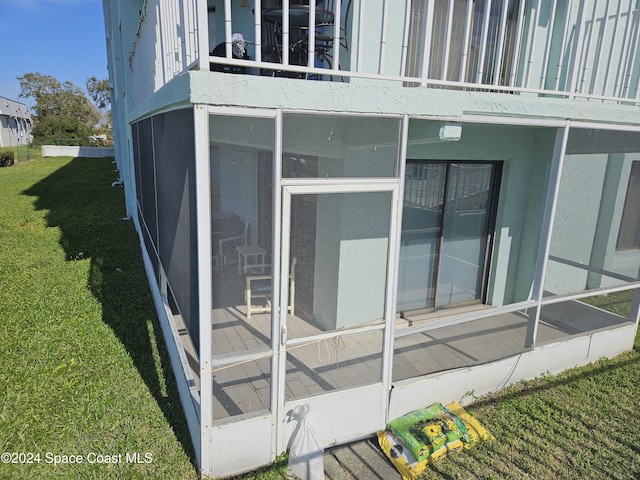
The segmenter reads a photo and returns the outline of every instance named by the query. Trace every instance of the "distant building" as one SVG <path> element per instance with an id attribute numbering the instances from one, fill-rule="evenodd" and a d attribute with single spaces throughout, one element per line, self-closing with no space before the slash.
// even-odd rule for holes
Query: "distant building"
<path id="1" fill-rule="evenodd" d="M 26 105 L 0 96 L 0 147 L 7 147 L 27 144 L 31 142 L 32 121 L 31 116 Z"/>
<path id="2" fill-rule="evenodd" d="M 291 414 L 300 404 L 311 404 L 310 419 L 323 448 L 364 438 L 406 412 L 439 401 L 468 400 L 519 380 L 556 372 L 633 348 L 640 305 L 640 13 L 638 0 L 372 0 L 104 0 L 116 158 L 167 343 L 200 470 L 204 476 L 229 476 L 270 463 L 287 448 L 296 424 Z"/>

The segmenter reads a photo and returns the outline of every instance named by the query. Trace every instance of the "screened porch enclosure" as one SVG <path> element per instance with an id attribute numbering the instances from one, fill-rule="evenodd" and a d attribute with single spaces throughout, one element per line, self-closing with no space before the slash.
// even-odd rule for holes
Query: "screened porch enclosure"
<path id="1" fill-rule="evenodd" d="M 212 246 L 212 285 L 213 419 L 219 421 L 238 415 L 274 412 L 285 407 L 272 404 L 275 389 L 280 389 L 283 402 L 363 386 L 382 385 L 384 348 L 388 305 L 389 264 L 393 213 L 398 188 L 397 174 L 400 130 L 400 118 L 325 115 L 283 114 L 280 165 L 273 162 L 276 141 L 274 117 L 267 112 L 261 117 L 213 114 L 209 118 Z M 339 357 L 337 368 L 327 367 L 326 362 Z M 284 361 L 275 372 L 272 365 L 282 357 Z M 361 178 L 373 179 L 371 186 Z"/>
<path id="2" fill-rule="evenodd" d="M 445 325 L 409 335 L 407 324 L 400 318 L 396 319 L 397 334 L 394 346 L 393 382 L 395 382 L 463 367 L 470 367 L 526 352 L 525 341 L 529 313 L 524 310 L 495 315 L 485 311 L 485 318 L 452 325 Z M 337 390 L 378 382 L 382 371 L 381 332 L 362 335 L 340 335 L 326 341 L 311 342 L 288 352 L 287 369 L 286 399 L 292 401 L 329 393 Z M 567 339 L 590 332 L 606 329 L 636 321 L 632 316 L 632 291 L 588 298 L 580 301 L 569 301 L 545 307 L 538 332 L 538 342 L 542 345 Z M 214 419 L 218 422 L 232 417 L 271 411 L 271 380 L 270 355 L 265 353 L 264 357 L 235 366 L 221 367 L 214 372 Z M 271 315 L 259 314 L 248 321 L 240 309 L 236 311 L 214 311 L 214 350 L 229 348 L 229 344 L 235 344 L 235 350 L 245 349 L 247 339 L 256 339 L 260 345 L 269 338 L 271 329 Z M 299 318 L 288 316 L 289 331 L 300 337 L 318 335 L 322 331 Z M 438 316 L 431 321 L 446 321 L 446 317 Z M 451 318 L 463 312 L 448 312 Z"/>
<path id="3" fill-rule="evenodd" d="M 201 425 L 212 425 L 213 465 L 222 463 L 227 435 L 246 439 L 246 431 L 262 432 L 249 440 L 256 457 L 245 468 L 263 465 L 285 450 L 292 431 L 286 413 L 301 403 L 314 403 L 320 435 L 326 446 L 368 435 L 384 426 L 387 414 L 395 407 L 394 395 L 410 395 L 434 381 L 537 355 L 539 360 L 547 348 L 567 345 L 568 362 L 582 362 L 571 357 L 575 344 L 599 344 L 593 355 L 617 345 L 606 345 L 610 335 L 618 340 L 637 325 L 640 290 L 639 131 L 560 125 L 535 126 L 450 122 L 389 116 L 318 114 L 281 111 L 202 108 L 208 133 L 205 169 L 192 149 L 201 147 L 195 132 L 202 131 L 197 111 L 182 108 L 143 119 L 132 125 L 138 215 L 137 222 L 150 276 L 171 319 L 193 408 Z M 366 411 L 357 422 L 331 420 L 339 409 L 343 415 Z M 413 291 L 422 303 L 410 311 L 402 306 Z M 511 373 L 502 369 L 504 379 L 487 381 L 496 388 L 509 382 Z M 453 282 L 463 294 L 451 295 Z M 458 131 L 454 139 L 441 132 Z"/>
<path id="4" fill-rule="evenodd" d="M 224 110 L 209 114 L 208 179 L 211 297 L 210 326 L 200 324 L 198 285 L 203 273 L 196 246 L 196 210 L 193 110 L 184 108 L 143 119 L 133 125 L 138 219 L 141 237 L 157 286 L 177 329 L 195 399 L 210 402 L 214 423 L 225 424 L 254 415 L 282 415 L 286 405 L 330 394 L 348 396 L 359 389 L 376 387 L 383 392 L 398 382 L 511 357 L 543 345 L 632 324 L 637 318 L 640 261 L 639 192 L 640 132 L 622 130 L 462 124 L 460 139 L 442 142 L 431 135 L 442 123 L 423 120 L 410 121 L 405 138 L 401 117 L 260 112 L 252 116 Z M 423 229 L 439 228 L 441 255 L 466 261 L 465 268 L 473 268 L 472 301 L 399 315 L 410 276 L 403 272 L 407 235 L 416 209 L 441 216 Z M 476 260 L 446 251 L 448 209 L 457 216 L 453 240 L 474 243 L 462 249 Z M 203 392 L 202 334 L 210 337 L 212 390 Z M 482 216 L 461 229 L 456 223 Z M 415 282 L 413 289 L 428 292 L 424 283 Z M 405 160 L 400 155 L 406 149 L 407 155 L 424 160 Z M 537 182 L 544 182 L 547 200 Z"/>
<path id="5" fill-rule="evenodd" d="M 637 192 L 634 162 L 636 133 L 570 129 L 564 151 L 557 147 L 563 128 L 463 124 L 461 138 L 453 142 L 435 141 L 431 135 L 440 122 L 419 120 L 410 125 L 408 142 L 410 155 L 428 159 L 399 161 L 401 125 L 398 118 L 283 113 L 281 120 L 267 111 L 256 117 L 220 113 L 209 115 L 212 252 L 212 332 L 213 420 L 220 425 L 253 416 L 276 415 L 288 405 L 331 394 L 349 395 L 360 388 L 395 383 L 516 356 L 537 347 L 634 323 L 638 274 L 605 271 L 601 266 L 584 266 L 578 257 L 560 257 L 566 252 L 579 252 L 592 237 L 591 257 L 622 255 L 639 266 L 637 251 L 615 247 L 619 229 L 626 246 L 636 226 L 630 200 Z M 530 179 L 552 186 L 557 179 L 555 223 L 546 230 L 544 191 Z M 529 262 L 544 263 L 546 274 L 540 298 L 536 296 L 535 267 L 523 268 Z M 441 293 L 457 274 L 464 279 L 459 296 Z M 420 291 L 420 303 L 408 316 L 402 306 L 412 291 Z M 409 246 L 418 244 L 423 263 L 406 261 Z M 588 166 L 592 187 L 585 193 L 581 167 Z M 586 204 L 602 210 L 598 215 L 577 215 Z M 513 283 L 528 287 L 529 297 L 505 287 Z M 402 210 L 402 222 L 395 224 L 399 242 L 393 242 L 394 220 Z M 536 256 L 545 241 L 549 241 L 549 256 Z M 411 278 L 418 273 L 431 279 L 432 285 Z M 557 178 L 552 176 L 554 161 L 562 164 Z M 582 272 L 568 277 L 558 267 Z M 626 153 L 611 144 L 616 139 L 625 145 Z M 515 271 L 512 263 L 519 255 L 523 264 Z M 570 229 L 585 233 L 574 237 Z"/>

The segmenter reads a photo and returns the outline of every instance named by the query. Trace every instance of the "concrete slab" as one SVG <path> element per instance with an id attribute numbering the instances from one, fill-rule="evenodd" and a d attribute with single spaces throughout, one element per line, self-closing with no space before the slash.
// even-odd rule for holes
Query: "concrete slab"
<path id="1" fill-rule="evenodd" d="M 376 437 L 372 437 L 369 439 L 333 448 L 325 451 L 324 459 L 325 479 L 330 480 L 400 480 L 401 476 L 379 448 Z"/>

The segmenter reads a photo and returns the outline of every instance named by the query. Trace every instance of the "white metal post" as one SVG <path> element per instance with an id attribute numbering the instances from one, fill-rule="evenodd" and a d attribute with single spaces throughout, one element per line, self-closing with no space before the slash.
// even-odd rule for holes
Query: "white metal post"
<path id="1" fill-rule="evenodd" d="M 308 45 L 307 66 L 312 69 L 315 65 L 315 51 L 316 19 L 316 0 L 309 0 L 309 20 L 308 41 Z"/>
<path id="2" fill-rule="evenodd" d="M 557 6 L 557 0 L 553 0 L 550 17 L 549 24 L 549 29 L 547 33 L 547 37 L 545 47 L 543 66 L 542 67 L 539 88 L 544 89 L 545 87 L 545 81 L 547 76 L 547 72 L 551 50 L 551 44 L 553 37 L 553 33 L 555 25 L 555 21 Z"/>
<path id="3" fill-rule="evenodd" d="M 621 16 L 622 6 L 622 0 L 619 0 L 614 22 L 612 37 L 609 50 L 606 69 L 603 84 L 602 95 L 607 95 L 607 86 L 609 78 L 611 71 L 611 67 L 613 63 L 615 40 L 617 38 L 618 28 Z M 611 96 L 615 95 L 615 91 L 611 91 Z"/>
<path id="4" fill-rule="evenodd" d="M 422 85 L 426 85 L 429 78 L 430 56 L 434 15 L 434 1 L 428 0 L 427 3 L 427 9 L 422 30 L 424 33 L 424 42 L 421 77 L 422 79 Z"/>
<path id="5" fill-rule="evenodd" d="M 333 70 L 336 71 L 340 70 L 340 56 L 341 34 L 342 10 L 342 0 L 336 0 L 334 5 L 335 5 L 334 19 L 333 56 Z M 345 43 L 346 41 L 349 39 L 345 39 Z"/>
<path id="6" fill-rule="evenodd" d="M 201 466 L 203 473 L 208 474 L 213 473 L 212 455 L 213 397 L 212 348 L 212 271 L 210 194 L 209 137 L 209 117 L 206 105 L 194 105 L 195 170 L 196 194 L 196 210 L 198 265 L 199 330 L 200 334 L 199 344 L 200 368 L 200 387 L 201 409 L 200 415 L 201 429 Z"/>
<path id="7" fill-rule="evenodd" d="M 282 188 L 281 219 L 281 236 L 280 279 L 286 279 L 286 281 L 280 281 L 279 301 L 277 310 L 279 319 L 277 323 L 278 328 L 273 339 L 277 352 L 274 356 L 277 364 L 277 369 L 273 376 L 274 382 L 274 387 L 277 391 L 277 402 L 274 407 L 276 420 L 277 430 L 276 448 L 279 453 L 285 451 L 286 445 L 283 435 L 285 420 L 284 406 L 285 402 L 286 367 L 287 315 L 288 315 L 289 275 L 288 271 L 290 262 L 290 240 L 291 194 L 286 189 Z"/>
<path id="8" fill-rule="evenodd" d="M 515 43 L 513 58 L 510 75 L 509 86 L 515 86 L 517 79 L 518 68 L 520 51 L 524 40 L 522 36 L 524 21 L 524 9 L 526 1 L 524 0 L 520 0 L 517 24 L 516 28 Z"/>
<path id="9" fill-rule="evenodd" d="M 165 6 L 165 14 L 168 15 L 168 22 L 165 22 L 167 29 L 166 28 L 167 37 L 163 40 L 168 44 L 167 55 L 168 64 L 170 67 L 170 73 L 169 80 L 178 74 L 181 70 L 180 59 L 178 54 L 177 56 L 178 48 L 178 39 L 179 35 L 177 33 L 178 29 L 182 27 L 177 21 L 176 16 L 176 4 L 172 3 L 171 5 Z"/>
<path id="10" fill-rule="evenodd" d="M 404 22 L 403 37 L 401 59 L 401 63 L 399 76 L 406 75 L 406 70 L 408 50 L 408 44 L 410 27 L 411 17 L 411 0 L 405 0 L 405 17 Z"/>
<path id="11" fill-rule="evenodd" d="M 364 20 L 365 6 L 366 0 L 359 0 L 358 23 L 358 34 L 357 49 L 356 72 L 362 72 L 362 66 L 364 47 Z"/>
<path id="12" fill-rule="evenodd" d="M 453 19 L 454 7 L 454 0 L 448 0 L 447 18 L 445 34 L 445 45 L 443 50 L 442 65 L 441 80 L 447 80 L 447 73 L 449 61 L 449 57 L 451 40 Z"/>
<path id="13" fill-rule="evenodd" d="M 524 87 L 529 88 L 529 82 L 531 70 L 536 49 L 535 47 L 536 45 L 537 34 L 540 17 L 541 9 L 540 0 L 536 0 L 535 7 L 536 12 L 534 20 L 530 23 L 531 27 L 531 39 L 530 46 L 528 50 L 528 59 L 525 74 L 524 83 Z"/>
<path id="14" fill-rule="evenodd" d="M 623 60 L 627 57 L 627 52 L 629 47 L 628 42 L 623 42 L 622 49 L 620 56 L 620 61 L 619 63 L 612 94 L 614 96 L 622 96 L 625 66 L 626 62 Z M 634 1 L 630 0 L 624 29 L 623 38 L 627 38 L 632 24 L 632 16 Z"/>
<path id="15" fill-rule="evenodd" d="M 208 24 L 208 12 L 207 9 L 201 10 L 202 6 L 202 0 L 192 0 L 190 3 L 191 7 L 190 12 L 190 30 L 189 35 L 191 46 L 190 50 L 194 57 L 190 57 L 188 63 L 197 65 L 198 70 L 201 65 L 201 58 L 203 57 L 207 60 L 209 50 L 208 43 L 208 32 L 200 32 L 200 19 L 204 17 L 206 20 L 205 25 Z M 203 45 L 199 36 L 202 33 L 205 37 L 205 42 Z"/>
<path id="16" fill-rule="evenodd" d="M 577 63 L 579 58 L 579 53 L 582 48 L 582 43 L 583 41 L 582 36 L 585 2 L 579 2 L 579 6 L 571 55 L 568 65 L 569 65 L 569 69 L 567 77 L 567 84 L 569 93 L 576 93 L 579 73 L 579 64 Z"/>
<path id="17" fill-rule="evenodd" d="M 494 64 L 494 72 L 493 85 L 498 85 L 500 82 L 502 71 L 502 62 L 506 36 L 506 28 L 509 0 L 503 0 L 502 4 L 502 8 L 499 34 L 499 38 L 496 56 Z"/>
<path id="18" fill-rule="evenodd" d="M 170 78 L 172 78 L 178 74 L 182 69 L 181 59 L 179 53 L 178 43 L 179 35 L 178 30 L 184 27 L 184 25 L 180 25 L 176 17 L 177 11 L 177 2 L 169 5 L 167 11 L 169 18 L 167 33 L 171 33 L 166 40 L 170 44 L 170 48 L 168 50 L 171 69 L 171 74 Z"/>
<path id="19" fill-rule="evenodd" d="M 262 13 L 261 0 L 254 0 L 254 7 L 255 29 L 255 59 L 258 63 L 262 61 L 261 53 L 262 51 Z"/>
<path id="20" fill-rule="evenodd" d="M 409 120 L 408 116 L 404 116 L 402 119 L 399 143 L 397 172 L 398 180 L 398 187 L 394 194 L 394 200 L 391 205 L 392 210 L 390 236 L 388 276 L 387 281 L 387 298 L 385 314 L 385 325 L 383 349 L 383 374 L 382 379 L 385 386 L 385 392 L 387 396 L 384 403 L 386 407 L 385 416 L 385 424 L 388 420 L 389 408 L 388 399 L 392 386 L 394 339 L 398 284 L 401 233 L 404 191 L 404 181 L 405 175 Z"/>
<path id="21" fill-rule="evenodd" d="M 637 53 L 639 48 L 640 36 L 640 22 L 635 22 L 635 37 L 633 41 L 629 42 L 630 46 L 629 45 L 630 50 L 627 62 L 626 72 L 625 80 L 623 84 L 623 88 L 621 96 L 624 97 L 630 93 L 631 83 L 635 67 L 638 60 L 637 57 Z M 636 13 L 640 13 L 640 9 L 633 12 Z"/>
<path id="22" fill-rule="evenodd" d="M 289 0 L 282 0 L 282 62 L 284 66 L 289 65 L 289 52 L 290 48 L 289 31 Z"/>
<path id="23" fill-rule="evenodd" d="M 478 59 L 476 81 L 478 83 L 483 83 L 484 67 L 484 63 L 486 54 L 487 46 L 488 33 L 490 20 L 490 16 L 492 4 L 492 0 L 487 0 L 485 3 L 485 9 L 482 27 L 481 42 L 481 47 L 480 54 Z"/>
<path id="24" fill-rule="evenodd" d="M 566 0 L 565 19 L 561 43 L 560 42 L 561 47 L 557 65 L 555 81 L 554 82 L 553 90 L 558 90 L 561 76 L 562 72 L 562 67 L 564 62 L 565 52 L 565 48 L 567 40 L 568 33 L 571 16 L 571 9 L 572 3 L 570 0 Z"/>
<path id="25" fill-rule="evenodd" d="M 384 71 L 384 65 L 386 49 L 387 30 L 388 18 L 388 6 L 389 2 L 387 0 L 383 0 L 382 13 L 381 38 L 380 43 L 380 49 L 379 60 L 378 73 L 383 75 Z"/>
<path id="26" fill-rule="evenodd" d="M 610 4 L 610 0 L 607 0 L 601 29 L 597 37 L 599 41 L 597 43 L 597 48 L 593 64 L 593 72 L 591 76 L 591 84 L 589 90 L 589 94 L 594 94 L 600 63 L 600 59 L 602 51 L 602 43 L 607 37 L 607 30 Z M 603 90 L 600 94 L 604 95 L 606 90 L 606 85 L 603 85 Z"/>
<path id="27" fill-rule="evenodd" d="M 589 59 L 590 59 L 593 42 L 593 33 L 595 29 L 596 24 L 597 6 L 597 2 L 594 1 L 592 14 L 590 22 L 590 29 L 589 27 L 587 38 L 585 39 L 586 43 L 586 49 L 580 63 L 582 67 L 580 77 L 580 83 L 578 91 L 581 93 L 584 93 L 584 85 L 586 80 L 587 72 L 589 68 Z"/>
<path id="28" fill-rule="evenodd" d="M 225 49 L 226 55 L 224 56 L 228 59 L 232 59 L 232 9 L 231 0 L 224 0 L 224 7 L 225 39 Z"/>
<path id="29" fill-rule="evenodd" d="M 552 235 L 558 196 L 567 141 L 571 124 L 567 121 L 564 128 L 557 130 L 553 156 L 547 184 L 547 192 L 539 242 L 533 288 L 533 298 L 538 304 L 530 310 L 525 341 L 525 348 L 531 348 L 535 347 L 537 332 L 540 316 L 542 298 L 543 298 L 545 278 Z"/>
<path id="30" fill-rule="evenodd" d="M 464 82 L 467 78 L 468 65 L 470 60 L 471 36 L 474 2 L 472 1 L 467 1 L 466 15 L 465 20 L 465 33 L 461 59 L 459 82 Z"/>
<path id="31" fill-rule="evenodd" d="M 194 27 L 192 14 L 195 14 L 196 2 L 189 0 L 179 0 L 179 8 L 178 21 L 182 24 L 183 36 L 181 44 L 182 71 L 186 70 L 191 62 L 191 56 L 190 52 L 195 48 L 192 38 L 193 27 Z"/>
<path id="32" fill-rule="evenodd" d="M 274 456 L 286 450 L 282 432 L 285 420 L 284 404 L 285 398 L 286 354 L 282 339 L 283 330 L 286 326 L 286 317 L 288 310 L 288 298 L 285 299 L 285 309 L 282 308 L 281 277 L 282 269 L 278 267 L 284 263 L 283 253 L 287 252 L 286 264 L 288 261 L 288 236 L 286 251 L 283 245 L 283 224 L 288 221 L 289 212 L 285 214 L 283 206 L 282 165 L 283 111 L 277 110 L 275 120 L 273 191 L 273 213 L 272 284 L 272 299 L 281 299 L 276 308 L 272 308 L 271 317 L 271 346 L 273 354 L 271 365 L 271 408 L 276 428 L 272 429 L 272 444 L 275 451 Z M 288 272 L 285 277 L 288 279 Z"/>

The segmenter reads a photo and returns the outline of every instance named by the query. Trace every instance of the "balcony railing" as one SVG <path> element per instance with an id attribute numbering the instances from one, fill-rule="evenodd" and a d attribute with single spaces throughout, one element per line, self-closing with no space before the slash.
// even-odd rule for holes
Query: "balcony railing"
<path id="1" fill-rule="evenodd" d="M 199 47 L 202 42 L 198 40 L 197 8 L 198 0 L 146 0 L 141 10 L 139 25 L 134 39 L 132 51 L 128 59 L 132 74 L 134 91 L 134 102 L 143 100 L 179 74 L 197 65 L 201 51 Z"/>
<path id="2" fill-rule="evenodd" d="M 203 11 L 204 0 L 184 0 L 175 6 L 166 0 L 148 0 L 131 60 L 134 73 L 154 71 L 153 79 L 141 73 L 142 90 L 156 89 L 174 76 L 200 61 L 200 67 L 225 72 L 342 82 L 390 81 L 402 86 L 423 86 L 493 91 L 510 93 L 529 92 L 550 96 L 591 99 L 636 104 L 640 104 L 640 9 L 636 0 L 404 0 L 207 0 L 207 18 L 200 17 L 197 25 L 208 30 L 208 59 L 200 59 L 195 27 L 196 10 Z"/>

